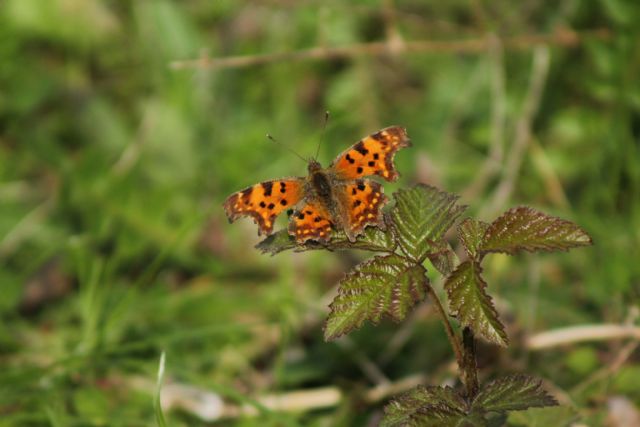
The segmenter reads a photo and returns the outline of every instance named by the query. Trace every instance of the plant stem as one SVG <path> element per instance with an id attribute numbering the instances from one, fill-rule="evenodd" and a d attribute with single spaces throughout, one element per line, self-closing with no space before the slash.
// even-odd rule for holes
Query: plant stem
<path id="1" fill-rule="evenodd" d="M 475 342 L 473 332 L 468 326 L 463 329 L 463 337 L 462 341 L 463 345 L 463 365 L 460 366 L 462 373 L 463 381 L 465 385 L 468 399 L 473 399 L 478 392 L 479 388 L 475 347 Z"/>
<path id="2" fill-rule="evenodd" d="M 455 354 L 457 363 L 461 372 L 464 372 L 464 364 L 462 348 L 459 339 L 457 338 L 449 320 L 448 316 L 443 307 L 436 293 L 430 284 L 426 284 L 427 291 L 430 297 L 433 302 L 445 328 L 445 331 Z"/>

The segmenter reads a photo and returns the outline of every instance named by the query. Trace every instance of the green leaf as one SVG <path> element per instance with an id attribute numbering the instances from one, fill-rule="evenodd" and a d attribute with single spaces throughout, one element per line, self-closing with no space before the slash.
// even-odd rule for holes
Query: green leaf
<path id="1" fill-rule="evenodd" d="M 472 404 L 473 411 L 477 410 L 491 412 L 502 412 L 524 410 L 533 407 L 540 407 L 553 406 L 557 405 L 557 401 L 544 390 L 541 385 L 541 380 L 525 375 L 510 375 L 491 382 L 485 385 L 475 398 Z"/>
<path id="2" fill-rule="evenodd" d="M 471 218 L 467 218 L 458 225 L 458 234 L 468 256 L 472 259 L 476 259 L 479 246 L 480 246 L 484 235 L 490 224 Z"/>
<path id="3" fill-rule="evenodd" d="M 293 237 L 289 235 L 287 229 L 276 232 L 268 236 L 257 244 L 255 248 L 259 250 L 263 253 L 269 253 L 273 256 L 281 252 L 291 249 L 296 249 L 298 246 Z M 320 250 L 324 246 L 315 244 Z M 305 248 L 312 243 L 307 244 L 300 247 Z M 307 249 L 313 249 L 312 247 Z"/>
<path id="4" fill-rule="evenodd" d="M 467 418 L 468 407 L 463 398 L 450 387 L 420 386 L 392 400 L 384 409 L 385 414 L 380 427 L 409 427 L 416 426 L 440 427 L 474 425 L 469 422 L 464 423 Z"/>
<path id="5" fill-rule="evenodd" d="M 399 321 L 405 318 L 410 309 L 415 303 L 424 299 L 426 295 L 426 288 L 429 284 L 422 266 L 413 264 L 404 258 L 394 254 L 376 257 L 359 265 L 342 279 L 337 296 L 330 305 L 331 311 L 327 319 L 324 330 L 325 340 L 332 340 L 357 328 L 361 327 L 366 319 L 377 324 L 385 314 L 395 321 Z"/>
<path id="6" fill-rule="evenodd" d="M 427 257 L 435 269 L 444 276 L 448 275 L 454 270 L 456 259 L 457 259 L 455 254 L 449 243 L 443 240 L 432 242 L 435 251 L 427 254 Z"/>
<path id="7" fill-rule="evenodd" d="M 391 212 L 394 233 L 401 249 L 410 258 L 421 263 L 428 254 L 438 250 L 434 242 L 440 241 L 444 234 L 452 225 L 466 207 L 455 204 L 459 197 L 430 186 L 419 184 L 407 190 L 400 190 L 394 193 L 395 205 Z"/>
<path id="8" fill-rule="evenodd" d="M 450 310 L 456 316 L 463 326 L 468 326 L 478 335 L 498 345 L 505 346 L 509 343 L 504 327 L 499 319 L 491 298 L 486 292 L 487 285 L 482 278 L 479 264 L 469 261 L 461 263 L 457 268 L 447 279 L 444 286 L 448 295 Z"/>
<path id="9" fill-rule="evenodd" d="M 581 228 L 572 222 L 548 215 L 528 207 L 517 207 L 507 211 L 493 222 L 486 231 L 480 248 L 481 252 L 501 252 L 511 254 L 524 250 L 533 252 L 543 250 L 547 251 L 560 250 L 567 250 L 571 248 L 592 245 L 592 238 Z"/>
<path id="10" fill-rule="evenodd" d="M 390 231 L 381 229 L 377 227 L 369 226 L 364 231 L 354 242 L 350 242 L 343 231 L 334 231 L 331 236 L 331 240 L 324 245 L 314 241 L 308 241 L 304 245 L 297 244 L 294 238 L 288 234 L 288 230 L 281 230 L 269 236 L 255 246 L 263 253 L 270 253 L 272 256 L 289 249 L 299 252 L 321 249 L 336 250 L 357 249 L 380 252 L 387 252 L 391 253 L 395 250 L 396 244 Z"/>

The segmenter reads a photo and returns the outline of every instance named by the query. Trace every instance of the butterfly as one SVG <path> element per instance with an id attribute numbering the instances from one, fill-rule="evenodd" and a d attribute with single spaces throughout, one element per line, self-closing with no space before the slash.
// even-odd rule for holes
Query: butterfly
<path id="1" fill-rule="evenodd" d="M 376 175 L 388 181 L 395 181 L 399 175 L 393 163 L 395 153 L 402 148 L 411 146 L 405 128 L 395 126 L 385 128 L 362 139 L 340 154 L 327 168 L 323 168 L 315 159 L 309 160 L 307 177 L 291 177 L 262 182 L 230 195 L 223 205 L 230 223 L 242 216 L 252 217 L 258 226 L 258 235 L 272 233 L 276 217 L 285 210 L 290 214 L 288 232 L 300 245 L 308 240 L 327 243 L 331 238 L 332 230 L 343 230 L 351 243 L 369 225 L 384 227 L 382 208 L 388 201 L 381 184 L 364 177 Z"/>

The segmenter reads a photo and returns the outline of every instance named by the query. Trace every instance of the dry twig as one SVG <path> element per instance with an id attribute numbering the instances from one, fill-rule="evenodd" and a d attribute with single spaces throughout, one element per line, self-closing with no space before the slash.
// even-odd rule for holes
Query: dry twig
<path id="1" fill-rule="evenodd" d="M 598 341 L 631 338 L 635 340 L 640 340 L 640 327 L 614 324 L 602 324 L 600 325 L 588 325 L 576 326 L 543 332 L 532 336 L 527 339 L 526 344 L 527 348 L 531 350 L 538 350 L 585 341 Z"/>
<path id="2" fill-rule="evenodd" d="M 251 55 L 231 56 L 218 58 L 214 58 L 204 55 L 200 58 L 174 61 L 170 63 L 170 67 L 175 70 L 194 69 L 205 69 L 212 70 L 232 68 L 243 68 L 273 63 L 315 60 L 331 60 L 349 58 L 362 55 L 371 56 L 383 56 L 391 54 L 426 53 L 454 53 L 483 54 L 488 50 L 492 42 L 490 38 L 483 37 L 474 39 L 454 40 L 427 40 L 405 41 L 398 38 L 393 38 L 387 41 L 354 44 L 345 46 L 329 47 L 319 46 L 301 50 Z M 602 29 L 592 31 L 578 32 L 564 28 L 549 34 L 541 34 L 506 37 L 501 41 L 505 49 L 518 50 L 524 50 L 543 45 L 552 45 L 564 47 L 574 47 L 579 45 L 585 37 L 593 37 L 604 39 L 609 38 L 610 34 L 608 30 Z"/>

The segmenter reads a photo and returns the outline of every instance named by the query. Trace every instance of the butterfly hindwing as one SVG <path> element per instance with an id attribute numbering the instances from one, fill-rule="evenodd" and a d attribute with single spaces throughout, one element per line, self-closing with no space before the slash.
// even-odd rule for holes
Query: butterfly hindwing
<path id="1" fill-rule="evenodd" d="M 357 236 L 362 233 L 367 225 L 374 225 L 380 227 L 384 227 L 382 207 L 388 202 L 388 198 L 384 194 L 382 185 L 374 181 L 366 179 L 357 179 L 344 184 L 338 190 L 343 194 L 338 194 L 342 204 L 345 205 L 342 211 L 345 218 L 342 219 L 344 230 L 350 240 L 354 241 Z"/>
<path id="2" fill-rule="evenodd" d="M 282 211 L 292 208 L 302 199 L 304 178 L 285 178 L 280 180 L 266 181 L 237 192 L 228 197 L 223 205 L 230 223 L 242 216 L 251 216 L 259 227 L 258 234 L 272 234 L 275 219 Z"/>
<path id="3" fill-rule="evenodd" d="M 395 126 L 383 129 L 359 141 L 336 158 L 330 167 L 341 179 L 353 179 L 373 175 L 378 175 L 389 181 L 394 181 L 399 177 L 393 162 L 395 153 L 401 148 L 411 146 L 405 128 Z"/>
<path id="4" fill-rule="evenodd" d="M 310 239 L 321 242 L 329 241 L 332 228 L 332 223 L 330 214 L 318 200 L 310 200 L 302 203 L 301 208 L 292 214 L 289 225 L 289 234 L 295 237 L 297 243 L 303 243 Z"/>

